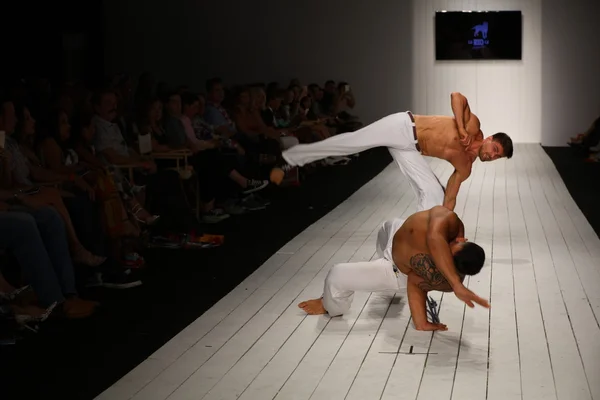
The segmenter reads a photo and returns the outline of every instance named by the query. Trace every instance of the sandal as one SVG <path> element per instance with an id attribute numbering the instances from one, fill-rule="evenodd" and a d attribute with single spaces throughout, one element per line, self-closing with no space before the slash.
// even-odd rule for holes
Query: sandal
<path id="1" fill-rule="evenodd" d="M 130 211 L 134 219 L 138 222 L 149 226 L 155 224 L 159 220 L 160 216 L 158 215 L 150 215 L 139 203 L 135 203 Z M 144 218 L 139 214 L 143 215 L 144 214 L 149 215 Z"/>

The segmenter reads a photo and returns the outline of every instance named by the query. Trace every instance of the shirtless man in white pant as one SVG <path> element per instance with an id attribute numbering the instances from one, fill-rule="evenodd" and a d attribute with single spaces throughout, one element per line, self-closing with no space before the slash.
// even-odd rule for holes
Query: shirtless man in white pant
<path id="1" fill-rule="evenodd" d="M 470 176 L 472 165 L 477 158 L 483 161 L 491 161 L 503 157 L 511 158 L 513 151 L 512 139 L 502 131 L 484 139 L 477 116 L 471 112 L 467 99 L 460 93 L 451 93 L 451 105 L 455 117 L 414 115 L 408 111 L 389 115 L 357 131 L 340 134 L 319 142 L 297 145 L 283 152 L 282 155 L 287 164 L 274 168 L 271 173 L 271 181 L 276 184 L 280 184 L 289 170 L 295 166 L 301 166 L 330 156 L 347 156 L 373 148 L 383 146 L 387 148 L 405 176 L 409 179 L 410 184 L 417 197 L 417 211 L 427 210 L 437 205 L 442 205 L 453 211 L 461 183 Z M 451 163 L 455 169 L 444 189 L 422 155 L 440 158 Z"/>
<path id="2" fill-rule="evenodd" d="M 474 275 L 480 272 L 485 260 L 485 251 L 479 246 L 464 239 L 464 225 L 455 213 L 442 206 L 436 206 L 429 210 L 418 212 L 412 215 L 404 221 L 400 219 L 389 220 L 384 223 L 378 234 L 376 247 L 379 258 L 374 261 L 336 264 L 332 267 L 325 280 L 323 297 L 299 303 L 299 307 L 309 314 L 328 314 L 332 317 L 346 313 L 350 308 L 354 293 L 358 290 L 371 292 L 385 290 L 402 291 L 406 289 L 413 322 L 416 329 L 425 331 L 448 330 L 445 324 L 428 322 L 426 311 L 426 300 L 428 291 L 454 292 L 456 296 L 470 307 L 474 307 L 474 302 L 489 309 L 488 302 L 467 289 L 462 283 L 466 275 Z"/>

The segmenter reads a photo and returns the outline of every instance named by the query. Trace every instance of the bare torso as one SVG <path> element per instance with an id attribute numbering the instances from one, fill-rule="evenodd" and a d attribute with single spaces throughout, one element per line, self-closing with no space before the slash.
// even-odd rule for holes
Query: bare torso
<path id="1" fill-rule="evenodd" d="M 411 215 L 403 224 L 394 235 L 392 246 L 392 255 L 393 261 L 400 271 L 406 275 L 410 275 L 417 264 L 425 257 L 430 255 L 430 250 L 427 244 L 427 236 L 431 210 L 425 210 Z M 431 272 L 438 278 L 434 279 L 438 281 L 442 280 L 447 283 L 429 258 L 428 265 L 433 267 Z M 459 230 L 452 228 L 456 233 L 447 239 L 451 241 L 455 240 Z M 451 290 L 448 287 L 442 291 Z M 441 289 L 444 285 L 437 287 Z"/>
<path id="2" fill-rule="evenodd" d="M 432 116 L 414 115 L 418 141 L 422 154 L 446 160 L 452 164 L 456 169 L 472 164 L 476 157 L 474 153 L 469 153 L 459 141 L 459 134 L 455 118 L 448 116 Z M 475 139 L 470 147 L 477 147 L 484 137 Z"/>
<path id="3" fill-rule="evenodd" d="M 426 241 L 430 213 L 428 209 L 414 214 L 407 218 L 403 224 L 394 235 L 392 247 L 392 255 L 394 263 L 402 273 L 407 274 L 411 271 L 410 258 L 416 254 L 423 253 L 430 253 Z"/>

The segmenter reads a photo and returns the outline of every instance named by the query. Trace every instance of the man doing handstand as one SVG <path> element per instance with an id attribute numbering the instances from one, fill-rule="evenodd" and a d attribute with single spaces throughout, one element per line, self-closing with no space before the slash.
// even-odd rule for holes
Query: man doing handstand
<path id="1" fill-rule="evenodd" d="M 473 162 L 478 158 L 482 161 L 491 161 L 504 157 L 511 158 L 513 153 L 512 140 L 507 134 L 500 132 L 484 139 L 478 117 L 471 112 L 467 99 L 461 93 L 453 92 L 451 96 L 451 105 L 454 117 L 413 115 L 410 111 L 391 114 L 357 131 L 340 134 L 315 143 L 297 145 L 283 152 L 282 156 L 286 163 L 271 170 L 271 181 L 276 184 L 280 184 L 289 170 L 295 166 L 301 166 L 327 157 L 352 155 L 373 148 L 383 146 L 387 148 L 409 182 L 417 197 L 417 211 L 427 210 L 438 205 L 442 205 L 453 211 L 461 183 L 470 176 Z M 444 189 L 423 156 L 436 157 L 450 162 L 455 169 Z"/>
<path id="2" fill-rule="evenodd" d="M 379 258 L 374 261 L 336 264 L 332 267 L 325 280 L 323 297 L 299 303 L 299 307 L 309 314 L 328 314 L 332 317 L 341 315 L 349 311 L 355 290 L 368 291 L 368 292 L 386 290 L 402 291 L 406 289 L 413 322 L 416 329 L 428 331 L 447 330 L 446 325 L 427 321 L 426 300 L 428 291 L 454 292 L 457 297 L 471 307 L 476 303 L 489 308 L 488 302 L 476 295 L 468 289 L 462 283 L 466 275 L 474 275 L 480 272 L 485 260 L 485 251 L 475 243 L 467 242 L 464 236 L 464 225 L 455 213 L 442 206 L 436 206 L 429 210 L 417 212 L 405 220 L 393 219 L 385 222 L 379 231 L 376 245 Z"/>

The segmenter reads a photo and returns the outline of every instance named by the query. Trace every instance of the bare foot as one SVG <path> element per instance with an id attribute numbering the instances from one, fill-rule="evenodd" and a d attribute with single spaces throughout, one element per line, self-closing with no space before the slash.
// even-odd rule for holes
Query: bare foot
<path id="1" fill-rule="evenodd" d="M 306 301 L 299 304 L 298 306 L 304 310 L 307 314 L 312 315 L 317 315 L 326 314 L 327 312 L 323 306 L 323 302 L 321 298 L 317 299 L 315 299 Z"/>
<path id="2" fill-rule="evenodd" d="M 447 331 L 448 329 L 446 325 L 444 324 L 436 324 L 428 322 L 420 326 L 415 326 L 415 329 L 419 331 Z"/>

